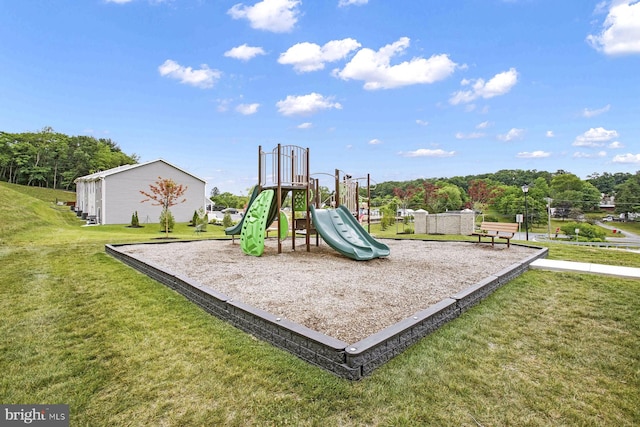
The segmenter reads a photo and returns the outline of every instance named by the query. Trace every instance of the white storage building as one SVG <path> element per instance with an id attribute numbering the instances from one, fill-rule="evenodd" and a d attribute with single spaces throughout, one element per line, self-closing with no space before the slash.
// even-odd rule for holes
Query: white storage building
<path id="1" fill-rule="evenodd" d="M 195 211 L 204 207 L 206 195 L 206 182 L 202 179 L 179 168 L 161 159 L 144 163 L 131 165 L 126 165 L 84 176 L 76 179 L 76 210 L 82 212 L 82 217 L 94 219 L 97 224 L 130 224 L 133 213 L 137 211 L 140 224 L 149 223 L 158 223 L 162 208 L 158 206 L 154 206 L 152 201 L 141 203 L 146 198 L 140 191 L 150 192 L 150 186 L 160 179 L 168 179 L 187 187 L 184 197 L 186 201 L 169 208 L 177 222 L 187 222 L 191 220 Z"/>

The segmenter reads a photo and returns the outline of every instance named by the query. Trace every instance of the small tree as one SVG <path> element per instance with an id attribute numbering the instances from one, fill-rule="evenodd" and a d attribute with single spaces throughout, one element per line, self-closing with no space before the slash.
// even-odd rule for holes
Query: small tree
<path id="1" fill-rule="evenodd" d="M 172 214 L 170 210 L 166 209 L 164 209 L 161 213 L 159 220 L 161 225 L 163 226 L 163 230 L 167 233 L 172 231 L 175 225 L 175 219 Z"/>
<path id="2" fill-rule="evenodd" d="M 147 198 L 141 201 L 141 203 L 151 201 L 154 206 L 162 206 L 162 214 L 164 230 L 167 237 L 170 229 L 169 224 L 170 219 L 173 220 L 173 215 L 170 214 L 169 208 L 178 204 L 186 201 L 186 198 L 181 199 L 186 191 L 188 187 L 176 183 L 171 179 L 164 179 L 158 176 L 158 181 L 149 185 L 150 189 L 150 192 L 141 191 L 139 192 Z"/>
<path id="3" fill-rule="evenodd" d="M 196 227 L 200 226 L 200 231 L 206 231 L 208 222 L 208 216 L 206 212 L 205 212 L 203 208 L 199 208 L 197 212 L 197 217 L 195 225 Z"/>
<path id="4" fill-rule="evenodd" d="M 381 229 L 384 231 L 395 223 L 395 217 L 396 211 L 394 207 L 390 205 L 382 207 Z"/>
<path id="5" fill-rule="evenodd" d="M 230 214 L 228 212 L 224 214 L 222 223 L 225 228 L 227 228 L 233 225 L 233 221 Z"/>
<path id="6" fill-rule="evenodd" d="M 138 214 L 136 210 L 133 215 L 132 213 L 131 223 L 131 227 L 137 228 L 138 226 L 139 228 L 139 223 Z"/>

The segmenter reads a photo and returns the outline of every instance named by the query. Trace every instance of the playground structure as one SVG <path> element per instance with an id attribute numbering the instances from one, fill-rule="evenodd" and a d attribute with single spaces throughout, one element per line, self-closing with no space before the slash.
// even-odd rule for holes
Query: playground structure
<path id="1" fill-rule="evenodd" d="M 324 208 L 320 196 L 319 180 L 311 176 L 309 158 L 309 149 L 291 145 L 279 145 L 270 152 L 263 151 L 261 146 L 258 147 L 258 173 L 259 181 L 252 193 L 245 214 L 239 223 L 224 230 L 227 235 L 240 235 L 241 248 L 247 255 L 262 256 L 266 230 L 277 221 L 278 241 L 278 253 L 282 253 L 282 241 L 287 237 L 289 229 L 287 217 L 282 210 L 284 200 L 291 192 L 291 213 L 292 249 L 295 250 L 296 241 L 295 236 L 302 233 L 305 237 L 306 250 L 310 252 L 311 242 L 311 235 L 315 235 L 317 247 L 320 236 L 329 246 L 343 255 L 356 260 L 366 260 L 389 256 L 389 247 L 375 240 L 362 226 L 357 219 L 359 211 L 359 181 L 346 174 L 341 175 L 339 169 L 335 171 L 335 190 L 328 208 Z M 369 196 L 370 178 L 367 176 L 367 192 Z"/>

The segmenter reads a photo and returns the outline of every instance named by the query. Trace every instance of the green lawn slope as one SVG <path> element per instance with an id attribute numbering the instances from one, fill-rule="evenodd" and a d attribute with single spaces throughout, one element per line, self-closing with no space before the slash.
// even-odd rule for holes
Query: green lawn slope
<path id="1" fill-rule="evenodd" d="M 134 426 L 143 425 L 188 426 L 220 425 L 239 426 L 289 425 L 302 426 L 445 426 L 552 425 L 627 426 L 640 425 L 640 281 L 588 275 L 529 271 L 492 294 L 488 299 L 427 337 L 358 383 L 351 383 L 304 362 L 205 313 L 174 292 L 106 255 L 103 246 L 110 242 L 151 241 L 163 235 L 156 223 L 135 230 L 122 226 L 88 227 L 65 207 L 57 206 L 50 196 L 0 183 L 0 403 L 70 404 L 71 425 L 104 426 Z M 550 256 L 594 262 L 604 258 L 613 262 L 607 251 L 550 245 Z M 616 250 L 617 260 L 640 268 L 639 255 Z M 194 238 L 193 229 L 179 223 L 172 237 Z M 224 259 L 210 259 L 212 273 Z M 222 235 L 222 231 L 213 228 L 206 236 Z"/>

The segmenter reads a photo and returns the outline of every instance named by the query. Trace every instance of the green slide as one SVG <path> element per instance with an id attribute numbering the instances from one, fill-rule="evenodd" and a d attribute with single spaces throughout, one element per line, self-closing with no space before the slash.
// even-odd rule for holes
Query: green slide
<path id="1" fill-rule="evenodd" d="M 241 219 L 238 223 L 233 226 L 225 228 L 225 235 L 237 235 L 241 234 L 242 228 L 246 215 L 241 218 Z M 260 191 L 259 187 L 260 186 L 256 185 L 248 202 L 247 211 L 249 210 L 253 202 L 258 195 Z"/>
<path id="2" fill-rule="evenodd" d="M 310 208 L 312 216 L 312 220 L 316 230 L 328 245 L 343 255 L 358 261 L 389 256 L 390 250 L 388 246 L 375 240 L 358 222 L 347 208 L 341 205 L 336 209 L 316 209 L 312 205 Z"/>
<path id="3" fill-rule="evenodd" d="M 265 231 L 270 221 L 273 208 L 274 194 L 274 190 L 269 189 L 261 192 L 255 199 L 245 214 L 242 222 L 241 239 L 240 245 L 245 254 L 255 256 L 261 256 L 264 250 Z"/>

